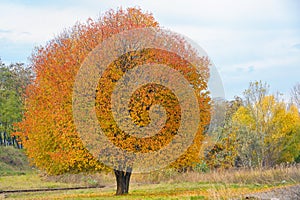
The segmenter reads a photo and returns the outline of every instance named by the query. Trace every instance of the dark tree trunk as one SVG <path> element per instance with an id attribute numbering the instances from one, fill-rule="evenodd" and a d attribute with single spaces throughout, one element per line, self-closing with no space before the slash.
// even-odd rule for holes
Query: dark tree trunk
<path id="1" fill-rule="evenodd" d="M 116 195 L 128 194 L 129 188 L 130 179 L 132 171 L 132 169 L 131 168 L 126 171 L 127 172 L 117 170 L 115 169 L 114 171 L 117 183 L 117 186 Z"/>
<path id="2" fill-rule="evenodd" d="M 14 148 L 15 146 L 15 136 L 11 137 L 11 143 L 13 144 L 11 144 Z"/>
<path id="3" fill-rule="evenodd" d="M 6 132 L 4 132 L 3 135 L 3 140 L 4 146 L 7 146 L 6 136 Z"/>

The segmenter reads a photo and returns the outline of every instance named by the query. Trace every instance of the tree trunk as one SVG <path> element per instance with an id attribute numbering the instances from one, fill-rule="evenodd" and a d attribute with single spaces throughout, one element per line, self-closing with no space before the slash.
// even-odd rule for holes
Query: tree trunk
<path id="1" fill-rule="evenodd" d="M 130 177 L 131 175 L 132 170 L 131 168 L 126 171 L 127 172 L 116 170 L 115 168 L 114 172 L 116 177 L 117 185 L 116 195 L 128 194 L 129 188 Z"/>
<path id="2" fill-rule="evenodd" d="M 4 146 L 7 146 L 6 136 L 6 132 L 4 132 L 3 135 L 3 140 Z"/>

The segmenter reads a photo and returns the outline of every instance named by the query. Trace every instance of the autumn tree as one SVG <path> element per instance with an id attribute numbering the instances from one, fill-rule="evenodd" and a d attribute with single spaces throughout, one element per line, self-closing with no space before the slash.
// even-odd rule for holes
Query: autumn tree
<path id="1" fill-rule="evenodd" d="M 236 112 L 243 104 L 243 100 L 239 97 L 236 96 L 235 99 L 230 101 L 226 100 L 220 101 L 213 107 L 220 112 L 215 113 L 222 116 L 217 118 L 219 122 L 215 122 L 211 119 L 211 123 L 214 123 L 214 126 L 209 129 L 208 135 L 210 135 L 214 138 L 213 141 L 213 145 L 209 146 L 208 147 L 204 154 L 206 164 L 211 168 L 230 168 L 234 166 L 239 166 L 238 159 L 238 150 L 236 147 L 237 144 L 236 131 L 235 127 L 233 127 L 232 122 L 232 117 Z M 212 115 L 215 115 L 214 111 Z"/>
<path id="2" fill-rule="evenodd" d="M 17 134 L 21 137 L 28 156 L 33 164 L 51 174 L 74 173 L 85 171 L 98 171 L 109 170 L 105 164 L 110 163 L 115 173 L 117 184 L 117 194 L 128 193 L 130 177 L 133 169 L 139 171 L 135 164 L 138 156 L 150 152 L 152 156 L 145 158 L 150 162 L 144 162 L 150 169 L 152 159 L 173 160 L 168 166 L 184 171 L 194 163 L 199 161 L 199 155 L 204 127 L 210 122 L 210 101 L 207 85 L 209 74 L 208 67 L 210 63 L 206 57 L 199 57 L 195 49 L 187 43 L 185 39 L 180 36 L 167 31 L 162 31 L 151 14 L 143 13 L 140 9 L 129 8 L 125 10 L 109 11 L 97 21 L 89 19 L 86 24 L 77 24 L 69 30 L 52 40 L 44 47 L 37 48 L 32 57 L 31 65 L 36 75 L 35 80 L 26 88 L 26 110 L 24 120 L 16 126 L 20 130 Z M 120 79 L 127 82 L 126 74 L 136 70 L 131 78 L 143 76 L 139 71 L 147 63 L 146 70 L 153 73 L 156 80 L 142 85 L 131 93 L 125 107 L 125 111 L 136 128 L 140 130 L 152 123 L 154 114 L 163 114 L 155 119 L 164 122 L 157 133 L 148 133 L 142 136 L 132 135 L 122 129 L 118 123 L 125 123 L 127 118 L 121 118 L 117 123 L 115 116 L 124 109 L 114 111 L 113 103 L 124 99 L 128 91 L 122 92 L 113 101 L 112 97 Z M 185 86 L 179 93 L 187 94 L 186 91 L 192 91 L 193 98 L 180 99 L 172 85 L 168 84 L 169 80 L 165 81 L 166 86 L 156 83 L 164 79 L 165 72 L 174 72 L 179 77 L 185 77 Z M 173 145 L 174 152 L 170 151 L 167 155 L 160 153 L 160 149 L 170 144 Z M 126 156 L 110 150 L 106 144 L 114 146 L 126 152 Z M 185 151 L 176 159 L 169 159 L 175 151 L 181 149 L 185 147 Z M 98 53 L 102 50 L 96 48 L 100 45 L 108 45 L 100 58 Z M 197 120 L 181 120 L 187 116 L 193 117 L 193 113 L 198 113 Z M 104 70 L 97 68 L 106 60 L 110 60 Z M 98 144 L 100 136 L 107 141 L 103 146 Z M 146 40 L 153 42 L 146 48 L 141 48 Z M 188 146 L 184 143 L 185 137 L 193 138 Z M 93 134 L 98 127 L 102 130 L 103 134 Z M 171 81 L 176 82 L 176 76 L 171 76 Z M 96 118 L 90 118 L 90 112 L 95 114 Z M 191 103 L 194 107 L 186 112 Z M 90 121 L 97 126 L 88 126 Z M 148 80 L 149 76 L 145 76 L 143 80 Z M 124 35 L 120 40 L 117 35 Z M 86 105 L 90 106 L 91 110 L 86 109 Z M 124 37 L 129 31 L 131 35 Z M 167 71 L 163 65 L 169 66 Z M 196 132 L 191 135 L 191 130 Z M 137 38 L 134 34 L 141 37 Z"/>
<path id="3" fill-rule="evenodd" d="M 213 168 L 229 168 L 233 166 L 254 167 L 267 167 L 284 162 L 299 162 L 299 143 L 300 139 L 299 135 L 300 127 L 299 114 L 297 108 L 294 104 L 287 104 L 284 100 L 280 99 L 280 95 L 270 95 L 268 91 L 269 87 L 267 84 L 260 81 L 250 83 L 249 88 L 245 90 L 243 99 L 239 98 L 229 102 L 224 100 L 223 105 L 226 111 L 223 122 L 212 130 L 212 134 L 217 137 L 216 143 L 206 153 L 206 163 Z"/>
<path id="4" fill-rule="evenodd" d="M 237 146 L 240 157 L 244 166 L 252 167 L 257 166 L 263 167 L 266 166 L 271 166 L 283 162 L 293 162 L 299 153 L 299 125 L 300 120 L 297 108 L 293 105 L 288 107 L 286 103 L 274 95 L 268 95 L 268 85 L 261 82 L 251 82 L 249 88 L 245 92 L 245 104 L 239 108 L 232 118 L 233 124 L 236 130 L 238 144 Z"/>

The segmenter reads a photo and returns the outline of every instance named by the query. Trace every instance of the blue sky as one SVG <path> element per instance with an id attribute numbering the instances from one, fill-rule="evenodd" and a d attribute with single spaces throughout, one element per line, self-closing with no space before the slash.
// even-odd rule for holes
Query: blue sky
<path id="1" fill-rule="evenodd" d="M 5 63 L 20 62 L 29 63 L 28 58 L 35 46 L 43 45 L 66 28 L 70 27 L 78 21 L 85 22 L 89 17 L 96 18 L 109 9 L 115 9 L 121 6 L 125 8 L 131 6 L 138 6 L 146 11 L 152 12 L 157 21 L 164 27 L 187 36 L 199 44 L 211 58 L 222 77 L 226 98 L 231 100 L 235 95 L 242 96 L 243 91 L 247 88 L 250 81 L 261 80 L 270 84 L 272 93 L 278 91 L 285 94 L 288 99 L 290 90 L 300 79 L 300 1 L 294 0 L 246 0 L 242 1 L 234 0 L 166 0 L 154 1 L 144 0 L 134 1 L 130 0 L 124 1 L 106 0 L 67 0 L 63 1 L 59 0 L 46 1 L 36 0 L 0 0 L 0 57 Z"/>

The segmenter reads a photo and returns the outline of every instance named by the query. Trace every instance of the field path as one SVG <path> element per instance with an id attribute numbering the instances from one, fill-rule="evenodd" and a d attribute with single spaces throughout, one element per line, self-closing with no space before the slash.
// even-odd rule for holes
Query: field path
<path id="1" fill-rule="evenodd" d="M 246 196 L 246 199 L 268 200 L 300 200 L 300 184 L 297 185 L 284 187 L 270 190 L 270 191 L 265 192 L 261 192 L 250 194 Z"/>

